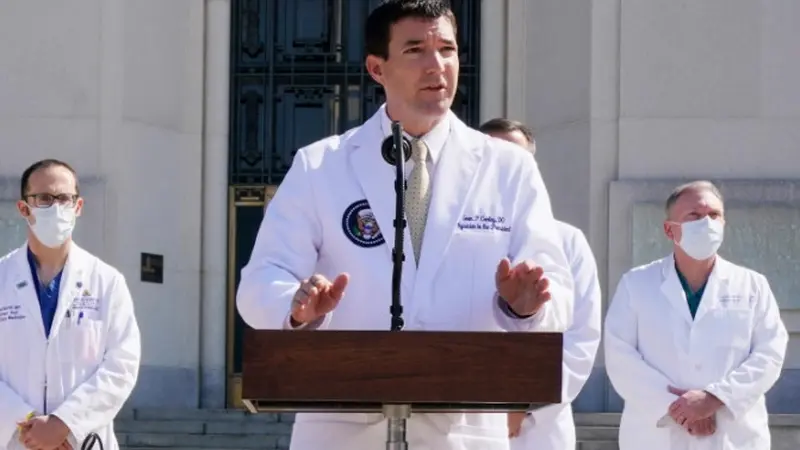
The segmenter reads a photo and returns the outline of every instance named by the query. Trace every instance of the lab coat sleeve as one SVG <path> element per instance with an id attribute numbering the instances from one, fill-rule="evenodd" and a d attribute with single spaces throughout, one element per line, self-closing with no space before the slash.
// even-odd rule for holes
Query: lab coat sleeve
<path id="1" fill-rule="evenodd" d="M 757 313 L 753 331 L 751 353 L 744 362 L 721 380 L 706 387 L 705 390 L 720 399 L 734 417 L 738 419 L 754 406 L 757 401 L 770 389 L 779 378 L 783 364 L 788 343 L 788 334 L 780 315 L 779 307 L 767 280 L 762 275 L 761 280 Z"/>
<path id="2" fill-rule="evenodd" d="M 606 370 L 613 387 L 627 404 L 636 405 L 638 410 L 652 412 L 651 420 L 654 426 L 668 411 L 670 405 L 678 397 L 668 392 L 668 387 L 675 384 L 663 374 L 646 362 L 638 349 L 638 323 L 636 307 L 632 304 L 626 275 L 619 282 L 606 316 L 604 342 Z"/>
<path id="3" fill-rule="evenodd" d="M 514 317 L 503 309 L 503 302 L 496 302 L 495 317 L 500 327 L 508 331 L 528 331 L 563 332 L 571 325 L 573 310 L 573 283 L 568 262 L 562 247 L 562 243 L 556 221 L 553 216 L 549 196 L 535 160 L 528 155 L 521 160 L 522 166 L 516 186 L 516 204 L 514 220 L 511 226 L 511 237 L 509 257 L 513 265 L 528 259 L 543 268 L 545 277 L 549 280 L 549 288 L 552 298 L 531 318 L 520 318 Z"/>
<path id="4" fill-rule="evenodd" d="M 578 231 L 575 235 L 572 245 L 572 251 L 567 252 L 570 256 L 575 289 L 575 311 L 572 325 L 564 334 L 564 345 L 563 368 L 564 403 L 573 402 L 582 389 L 592 371 L 601 336 L 601 290 L 598 278 L 596 262 L 590 246 L 582 232 Z"/>
<path id="5" fill-rule="evenodd" d="M 301 149 L 297 152 L 292 165 L 280 186 L 266 208 L 249 261 L 242 270 L 236 300 L 238 310 L 243 320 L 254 329 L 290 329 L 289 317 L 292 298 L 300 285 L 300 281 L 312 275 L 315 268 L 321 243 L 321 225 L 315 211 L 315 202 L 305 150 Z M 326 328 L 332 313 L 328 313 L 322 321 L 301 327 L 305 329 Z"/>
<path id="6" fill-rule="evenodd" d="M 104 296 L 109 302 L 108 322 L 105 353 L 102 361 L 94 374 L 76 388 L 52 413 L 63 421 L 69 428 L 74 439 L 73 448 L 82 442 L 89 433 L 111 424 L 129 397 L 137 381 L 140 364 L 141 350 L 140 331 L 136 320 L 132 298 L 125 279 L 121 274 L 117 274 L 111 284 L 108 295 Z"/>
<path id="7" fill-rule="evenodd" d="M 17 423 L 25 420 L 27 415 L 35 410 L 32 406 L 28 405 L 20 395 L 8 386 L 4 381 L 0 380 L 0 448 L 7 448 L 9 443 L 16 433 L 17 427 Z"/>

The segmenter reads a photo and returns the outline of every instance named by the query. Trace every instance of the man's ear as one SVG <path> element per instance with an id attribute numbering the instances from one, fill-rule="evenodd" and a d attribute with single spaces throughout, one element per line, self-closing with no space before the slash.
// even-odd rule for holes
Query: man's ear
<path id="1" fill-rule="evenodd" d="M 19 213 L 22 217 L 27 219 L 27 218 L 31 213 L 30 208 L 24 201 L 20 200 L 21 201 L 18 201 L 16 205 Z"/>
<path id="2" fill-rule="evenodd" d="M 82 208 L 84 204 L 84 202 L 83 198 L 78 198 L 76 204 L 76 209 L 75 207 L 76 213 L 76 217 L 78 217 L 80 216 L 82 212 Z"/>
<path id="3" fill-rule="evenodd" d="M 383 66 L 384 60 L 378 56 L 372 55 L 368 55 L 366 58 L 365 65 L 368 72 L 374 81 L 375 81 L 383 86 Z"/>
<path id="4" fill-rule="evenodd" d="M 663 224 L 663 230 L 665 235 L 670 241 L 674 241 L 675 237 L 672 228 L 672 223 L 669 221 L 664 221 Z"/>

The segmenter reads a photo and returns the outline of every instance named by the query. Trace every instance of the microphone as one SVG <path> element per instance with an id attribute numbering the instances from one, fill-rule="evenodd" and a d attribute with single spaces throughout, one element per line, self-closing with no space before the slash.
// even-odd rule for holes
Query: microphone
<path id="1" fill-rule="evenodd" d="M 397 159 L 396 157 L 397 153 L 395 150 L 395 138 L 394 134 L 389 136 L 382 142 L 381 153 L 383 158 L 389 165 L 396 165 Z M 409 161 L 411 157 L 411 147 L 410 142 L 402 133 L 402 126 L 400 129 L 400 138 L 402 142 L 402 148 L 405 162 Z M 394 132 L 394 123 L 392 126 Z"/>
<path id="2" fill-rule="evenodd" d="M 390 307 L 391 319 L 391 331 L 401 331 L 405 325 L 402 315 L 403 309 L 400 296 L 401 290 L 402 269 L 404 258 L 403 248 L 404 244 L 404 230 L 406 225 L 404 204 L 405 200 L 405 184 L 404 163 L 411 158 L 411 144 L 403 135 L 402 125 L 396 121 L 392 123 L 392 135 L 383 141 L 381 150 L 383 158 L 390 164 L 396 167 L 396 178 L 394 183 L 396 198 L 395 218 L 393 223 L 395 234 L 394 247 L 392 251 L 393 266 L 392 287 L 392 302 Z M 401 151 L 404 157 L 400 158 Z"/>

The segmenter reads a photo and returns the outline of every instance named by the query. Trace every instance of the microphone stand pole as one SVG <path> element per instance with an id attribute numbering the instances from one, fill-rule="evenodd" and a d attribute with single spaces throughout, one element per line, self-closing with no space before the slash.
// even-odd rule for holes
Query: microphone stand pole
<path id="1" fill-rule="evenodd" d="M 391 331 L 401 332 L 405 324 L 402 316 L 403 310 L 400 294 L 401 290 L 402 268 L 404 260 L 404 231 L 406 222 L 405 217 L 405 177 L 404 173 L 405 151 L 411 148 L 404 148 L 404 144 L 410 147 L 404 140 L 402 127 L 399 122 L 392 122 L 393 155 L 396 172 L 395 188 L 396 196 L 396 210 L 394 224 L 395 236 L 394 247 L 392 252 L 393 262 L 391 318 Z M 407 420 L 410 416 L 410 405 L 387 404 L 383 406 L 383 413 L 387 417 L 388 427 L 386 446 L 386 450 L 407 450 L 406 433 Z"/>

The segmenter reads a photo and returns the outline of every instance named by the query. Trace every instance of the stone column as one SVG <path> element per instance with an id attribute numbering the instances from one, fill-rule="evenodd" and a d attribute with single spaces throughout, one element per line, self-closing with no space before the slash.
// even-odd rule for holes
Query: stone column
<path id="1" fill-rule="evenodd" d="M 227 229 L 228 153 L 230 20 L 231 0 L 206 0 L 205 30 L 204 93 L 203 173 L 202 262 L 200 357 L 201 367 L 201 393 L 200 404 L 202 408 L 224 408 L 226 397 L 226 344 L 227 310 L 226 293 Z"/>

